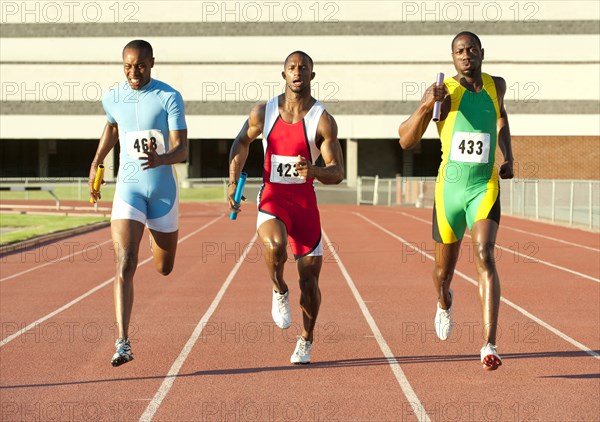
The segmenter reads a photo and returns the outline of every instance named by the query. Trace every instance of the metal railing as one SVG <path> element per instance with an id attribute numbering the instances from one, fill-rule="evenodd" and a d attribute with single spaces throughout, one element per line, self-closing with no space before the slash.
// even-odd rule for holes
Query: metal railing
<path id="1" fill-rule="evenodd" d="M 600 180 L 547 180 L 525 179 L 512 179 L 510 180 L 501 180 L 501 204 L 504 213 L 553 222 L 558 222 L 587 227 L 589 229 L 600 230 Z"/>
<path id="2" fill-rule="evenodd" d="M 600 231 L 600 180 L 569 180 L 512 179 L 500 181 L 501 200 L 502 214 L 520 216 L 533 219 L 584 227 L 591 230 Z M 433 206 L 436 178 L 404 177 L 398 177 L 394 179 L 384 179 L 377 177 L 360 177 L 357 184 L 357 204 L 386 205 L 378 198 L 387 197 L 387 206 L 400 205 L 422 207 L 429 208 Z M 394 200 L 389 199 L 394 196 Z"/>
<path id="3" fill-rule="evenodd" d="M 83 200 L 87 199 L 89 194 L 88 187 L 88 178 L 81 178 L 69 177 L 65 178 L 35 177 L 24 177 L 20 178 L 0 178 L 0 186 L 4 187 L 19 188 L 14 190 L 24 190 L 24 199 L 29 199 L 29 192 L 40 189 L 31 189 L 33 188 L 42 186 L 49 189 L 41 189 L 44 190 L 52 189 L 51 195 L 54 196 L 54 190 L 59 187 L 67 187 L 73 189 L 78 200 Z M 58 201 L 58 197 L 54 199 Z"/>
<path id="4" fill-rule="evenodd" d="M 531 179 L 500 180 L 502 213 L 505 214 L 582 227 L 600 232 L 600 180 L 553 180 Z M 376 177 L 359 177 L 355 196 L 357 204 L 383 205 L 392 206 L 403 205 L 429 208 L 433 207 L 436 177 L 408 177 L 384 178 Z M 0 178 L 0 186 L 9 187 L 27 187 L 42 186 L 49 189 L 65 187 L 76 190 L 75 195 L 78 200 L 87 200 L 88 196 L 87 178 Z M 223 178 L 205 179 L 189 179 L 182 181 L 182 187 L 217 186 L 222 187 L 225 198 L 227 178 Z M 353 191 L 344 184 L 337 186 L 320 187 L 321 190 L 346 190 L 350 195 Z M 248 187 L 255 190 L 261 183 L 260 177 L 249 180 Z M 30 191 L 23 189 L 26 200 Z M 341 196 L 334 200 L 343 200 Z"/>

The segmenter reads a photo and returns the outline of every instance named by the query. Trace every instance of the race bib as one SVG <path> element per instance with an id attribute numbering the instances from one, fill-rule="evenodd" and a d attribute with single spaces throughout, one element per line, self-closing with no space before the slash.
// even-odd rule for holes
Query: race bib
<path id="1" fill-rule="evenodd" d="M 272 154 L 271 157 L 271 167 L 270 182 L 284 184 L 301 184 L 306 182 L 306 179 L 298 174 L 296 170 L 296 165 L 298 161 L 298 156 L 284 156 Z"/>
<path id="2" fill-rule="evenodd" d="M 133 158 L 144 158 L 146 153 L 147 153 L 151 150 L 155 150 L 159 154 L 165 154 L 165 147 L 164 138 L 161 131 L 156 129 L 152 129 L 150 130 L 128 132 L 126 135 L 126 146 L 128 155 Z"/>
<path id="3" fill-rule="evenodd" d="M 490 133 L 455 132 L 452 139 L 451 148 L 450 159 L 454 161 L 459 161 L 463 162 L 484 164 L 488 163 L 490 148 Z"/>

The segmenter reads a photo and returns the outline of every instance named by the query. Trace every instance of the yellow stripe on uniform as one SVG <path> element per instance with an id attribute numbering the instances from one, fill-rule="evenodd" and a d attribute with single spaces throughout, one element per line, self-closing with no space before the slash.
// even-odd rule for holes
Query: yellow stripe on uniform
<path id="1" fill-rule="evenodd" d="M 455 242 L 458 240 L 452 228 L 449 223 L 445 213 L 444 198 L 444 186 L 446 175 L 446 167 L 450 154 L 451 141 L 453 133 L 453 128 L 457 113 L 462 97 L 466 90 L 461 84 L 451 77 L 444 80 L 448 93 L 451 98 L 451 108 L 445 120 L 439 121 L 437 124 L 438 132 L 440 136 L 442 147 L 442 163 L 440 166 L 435 194 L 436 212 L 438 229 L 443 242 L 446 244 Z"/>
<path id="2" fill-rule="evenodd" d="M 435 191 L 436 216 L 438 229 L 441 237 L 444 244 L 454 243 L 458 240 L 451 227 L 445 214 L 444 197 L 444 188 L 446 173 L 446 165 L 440 167 L 437 182 L 440 185 L 437 185 Z"/>
<path id="3" fill-rule="evenodd" d="M 500 119 L 500 113 L 498 101 L 497 93 L 493 77 L 486 73 L 482 73 L 483 88 L 488 94 L 492 100 L 496 113 L 496 119 Z"/>
<path id="4" fill-rule="evenodd" d="M 466 90 L 462 85 L 453 78 L 447 78 L 444 82 L 448 91 L 448 94 L 451 99 L 451 108 L 445 120 L 437 122 L 437 126 L 442 146 L 442 162 L 447 162 L 450 156 L 451 140 L 453 135 L 454 125 L 458 109 L 460 105 L 463 96 Z"/>
<path id="5" fill-rule="evenodd" d="M 486 192 L 479 206 L 474 222 L 476 222 L 487 218 L 490 212 L 498 197 L 499 192 L 498 183 L 498 174 L 495 166 L 492 171 L 492 174 L 487 184 Z"/>

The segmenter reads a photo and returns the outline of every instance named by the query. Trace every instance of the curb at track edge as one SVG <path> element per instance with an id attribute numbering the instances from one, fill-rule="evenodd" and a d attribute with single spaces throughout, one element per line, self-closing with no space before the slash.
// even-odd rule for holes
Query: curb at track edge
<path id="1" fill-rule="evenodd" d="M 110 221 L 103 221 L 69 229 L 60 231 L 46 235 L 39 236 L 34 238 L 0 247 L 0 256 L 10 253 L 19 251 L 40 245 L 41 244 L 59 240 L 76 235 L 98 230 L 106 227 L 110 225 Z"/>

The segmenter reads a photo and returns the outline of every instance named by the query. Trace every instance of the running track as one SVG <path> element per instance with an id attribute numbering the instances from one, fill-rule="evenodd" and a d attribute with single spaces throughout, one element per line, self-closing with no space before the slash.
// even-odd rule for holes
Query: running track
<path id="1" fill-rule="evenodd" d="M 322 223 L 327 244 L 320 284 L 323 298 L 310 366 L 293 366 L 288 363 L 301 322 L 295 268 L 291 260 L 285 270 L 292 298 L 293 326 L 284 331 L 275 327 L 270 318 L 271 291 L 259 244 L 253 244 L 256 211 L 248 204 L 235 223 L 227 220 L 223 204 L 182 205 L 179 253 L 174 272 L 166 279 L 154 271 L 146 242 L 142 245 L 137 273 L 131 337 L 135 360 L 116 369 L 109 364 L 115 336 L 111 282 L 115 271 L 109 229 L 103 229 L 3 257 L 0 281 L 0 420 L 5 421 L 27 420 L 286 421 L 308 420 L 341 421 L 549 421 L 598 420 L 600 396 L 600 238 L 597 234 L 503 216 L 498 242 L 498 266 L 502 282 L 499 349 L 504 365 L 494 372 L 484 371 L 478 361 L 482 329 L 474 266 L 466 241 L 453 284 L 455 295 L 455 328 L 448 342 L 439 342 L 433 329 L 436 296 L 431 282 L 431 209 L 321 206 Z"/>

